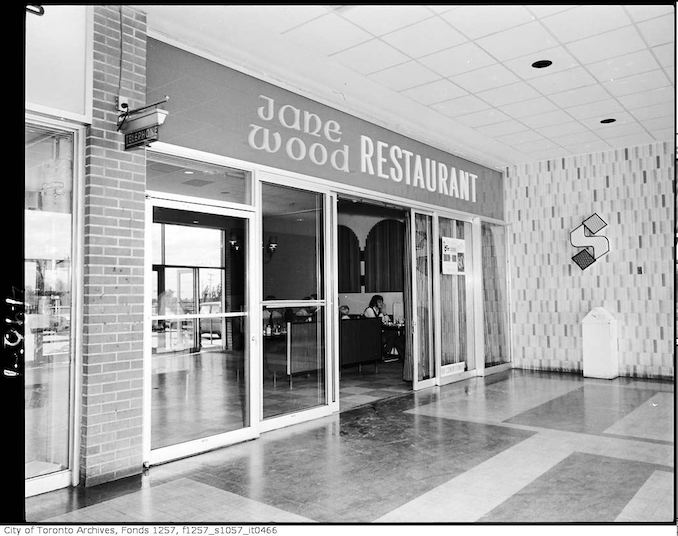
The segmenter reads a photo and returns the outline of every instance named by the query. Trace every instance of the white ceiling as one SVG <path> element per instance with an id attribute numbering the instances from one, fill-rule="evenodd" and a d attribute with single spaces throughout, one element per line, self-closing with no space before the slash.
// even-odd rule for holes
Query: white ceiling
<path id="1" fill-rule="evenodd" d="M 465 158 L 499 169 L 509 164 L 634 145 L 659 140 L 672 140 L 675 135 L 674 88 L 674 6 L 670 5 L 462 5 L 358 5 L 336 6 L 304 5 L 145 5 L 150 35 L 187 47 L 235 68 Z M 546 69 L 533 69 L 530 64 L 546 58 L 554 63 Z M 615 117 L 616 123 L 600 124 L 600 119 Z"/>

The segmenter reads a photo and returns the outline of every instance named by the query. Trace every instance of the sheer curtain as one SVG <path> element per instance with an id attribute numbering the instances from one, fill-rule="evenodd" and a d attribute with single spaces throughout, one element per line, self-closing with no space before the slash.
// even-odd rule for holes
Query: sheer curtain
<path id="1" fill-rule="evenodd" d="M 412 257 L 411 236 L 412 224 L 411 215 L 408 211 L 405 220 L 404 253 L 403 258 L 404 288 L 404 293 L 405 339 L 405 353 L 403 371 L 403 380 L 412 381 L 413 377 L 413 358 L 412 349 L 413 345 L 412 312 L 412 278 L 411 261 Z"/>

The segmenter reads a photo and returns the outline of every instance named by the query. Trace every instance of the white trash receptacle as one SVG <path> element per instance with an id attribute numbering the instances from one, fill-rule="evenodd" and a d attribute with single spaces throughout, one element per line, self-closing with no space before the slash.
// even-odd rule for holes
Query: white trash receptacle
<path id="1" fill-rule="evenodd" d="M 619 371 L 617 329 L 617 322 L 610 312 L 602 307 L 595 307 L 585 316 L 582 322 L 583 340 L 583 373 L 585 377 L 612 379 L 618 377 Z"/>

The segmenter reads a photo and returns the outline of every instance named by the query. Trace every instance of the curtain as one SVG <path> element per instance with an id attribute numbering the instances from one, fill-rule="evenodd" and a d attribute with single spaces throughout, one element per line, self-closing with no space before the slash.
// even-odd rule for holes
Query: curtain
<path id="1" fill-rule="evenodd" d="M 411 231 L 412 225 L 410 212 L 407 212 L 405 220 L 405 230 L 403 240 L 403 248 L 404 252 L 403 258 L 404 289 L 403 293 L 404 297 L 405 333 L 405 353 L 403 369 L 403 379 L 409 381 L 413 381 L 413 355 L 412 350 L 413 346 L 412 311 L 412 278 L 411 261 L 413 253 L 411 246 Z"/>
<path id="2" fill-rule="evenodd" d="M 360 250 L 358 238 L 351 229 L 343 225 L 338 225 L 338 292 L 343 293 L 358 293 L 361 291 L 360 278 Z"/>
<path id="3" fill-rule="evenodd" d="M 386 219 L 379 222 L 371 229 L 366 239 L 365 252 L 365 291 L 369 293 L 376 292 L 403 292 L 403 268 L 401 263 L 393 261 L 403 257 L 404 238 L 403 233 L 403 224 L 398 220 Z"/>
<path id="4" fill-rule="evenodd" d="M 485 365 L 489 366 L 508 362 L 508 336 L 506 328 L 507 295 L 506 288 L 506 255 L 504 237 L 504 227 L 482 223 L 481 230 L 482 258 L 482 279 L 484 310 Z"/>

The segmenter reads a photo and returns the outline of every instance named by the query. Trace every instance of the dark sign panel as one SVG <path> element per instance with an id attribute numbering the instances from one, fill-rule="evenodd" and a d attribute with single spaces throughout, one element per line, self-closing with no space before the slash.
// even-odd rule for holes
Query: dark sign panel
<path id="1" fill-rule="evenodd" d="M 124 135 L 125 145 L 125 150 L 141 146 L 144 146 L 153 141 L 158 141 L 159 129 L 158 125 L 154 126 L 150 127 L 127 133 Z"/>

